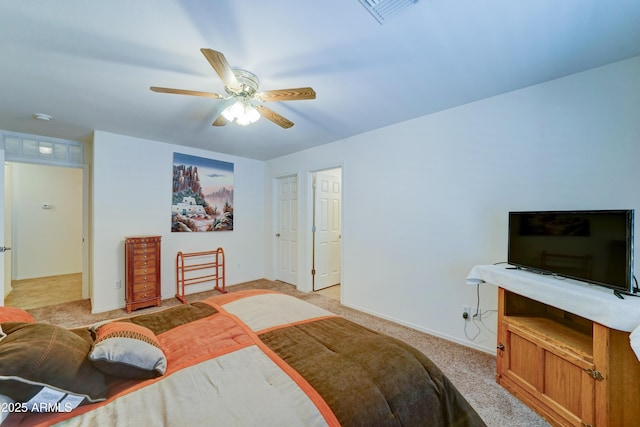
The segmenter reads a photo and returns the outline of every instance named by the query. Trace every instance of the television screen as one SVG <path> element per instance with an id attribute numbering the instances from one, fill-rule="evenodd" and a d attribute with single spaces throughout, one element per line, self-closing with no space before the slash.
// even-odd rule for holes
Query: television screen
<path id="1" fill-rule="evenodd" d="M 602 210 L 598 211 L 563 211 L 509 212 L 508 264 L 540 272 L 573 278 L 628 292 L 633 292 L 633 210 Z"/>

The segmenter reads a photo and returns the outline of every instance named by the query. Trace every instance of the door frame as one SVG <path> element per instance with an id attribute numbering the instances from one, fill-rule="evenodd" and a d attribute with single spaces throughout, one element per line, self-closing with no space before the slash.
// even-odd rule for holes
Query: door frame
<path id="1" fill-rule="evenodd" d="M 0 246 L 5 246 L 6 243 L 5 238 L 5 223 L 5 214 L 4 216 L 5 205 L 4 201 L 5 193 L 4 189 L 5 185 L 5 155 L 4 146 L 2 143 L 2 139 L 0 139 L 0 200 L 2 200 L 2 209 L 0 209 L 0 221 L 1 225 L 0 232 Z M 0 253 L 0 286 L 1 290 L 0 295 L 0 306 L 4 306 L 5 292 L 7 286 L 5 282 L 6 274 L 5 264 L 9 264 L 9 262 L 5 263 L 6 257 L 5 252 Z"/>
<path id="2" fill-rule="evenodd" d="M 90 245 L 89 222 L 89 217 L 90 213 L 89 206 L 89 193 L 90 185 L 89 164 L 75 165 L 59 164 L 51 162 L 38 161 L 27 158 L 22 159 L 7 159 L 3 146 L 0 148 L 2 152 L 2 161 L 0 165 L 0 174 L 2 174 L 2 188 L 0 188 L 0 197 L 4 206 L 5 188 L 5 182 L 4 178 L 5 170 L 5 162 L 18 163 L 23 163 L 47 166 L 53 166 L 71 168 L 78 168 L 82 170 L 82 242 L 82 298 L 87 299 L 91 298 L 92 290 L 90 286 L 90 266 L 89 249 Z M 4 306 L 4 276 L 6 273 L 3 265 L 2 272 L 3 275 L 2 280 L 3 289 L 0 295 L 0 306 Z M 1 212 L 0 217 L 4 228 L 4 212 Z M 0 237 L 6 238 L 3 231 Z"/>
<path id="3" fill-rule="evenodd" d="M 315 246 L 313 229 L 315 208 L 314 201 L 313 174 L 329 170 L 340 169 L 341 193 L 340 211 L 341 225 L 341 235 L 344 236 L 344 231 L 342 227 L 344 215 L 344 165 L 340 163 L 333 165 L 328 165 L 307 170 L 307 216 L 308 226 L 304 228 L 307 239 L 303 249 L 303 259 L 308 262 L 308 269 L 303 271 L 308 271 L 309 282 L 309 290 L 315 292 L 314 279 L 312 272 L 314 266 L 313 259 Z M 342 237 L 340 240 L 341 251 L 340 258 L 340 285 L 344 284 L 343 276 L 344 256 L 343 243 L 344 239 Z M 341 300 L 344 287 L 342 285 L 340 290 L 341 296 Z"/>

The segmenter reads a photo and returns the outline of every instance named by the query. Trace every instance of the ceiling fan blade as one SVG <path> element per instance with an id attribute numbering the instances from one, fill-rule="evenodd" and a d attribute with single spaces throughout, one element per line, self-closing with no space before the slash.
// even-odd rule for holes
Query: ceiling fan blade
<path id="1" fill-rule="evenodd" d="M 218 103 L 217 104 L 214 111 L 216 118 L 212 124 L 212 126 L 225 126 L 229 121 L 221 114 L 225 109 L 232 105 L 236 102 L 236 98 L 230 97 L 232 98 L 226 98 L 225 100 Z"/>
<path id="2" fill-rule="evenodd" d="M 212 126 L 224 126 L 229 122 L 220 114 L 215 120 L 212 124 Z"/>
<path id="3" fill-rule="evenodd" d="M 291 127 L 295 124 L 284 117 L 270 109 L 261 105 L 254 106 L 261 116 L 286 129 Z"/>
<path id="4" fill-rule="evenodd" d="M 275 90 L 266 91 L 257 93 L 256 96 L 262 100 L 266 102 L 271 101 L 284 101 L 299 100 L 316 99 L 316 92 L 310 87 L 305 87 L 303 88 L 298 88 Z"/>
<path id="5" fill-rule="evenodd" d="M 206 48 L 202 48 L 201 51 L 205 57 L 217 73 L 224 83 L 226 85 L 233 88 L 239 88 L 240 85 L 225 57 L 221 52 Z"/>
<path id="6" fill-rule="evenodd" d="M 180 89 L 168 88 L 151 86 L 149 90 L 160 93 L 166 93 L 186 95 L 205 97 L 216 99 L 220 99 L 224 98 L 223 96 L 215 93 L 188 90 Z"/>

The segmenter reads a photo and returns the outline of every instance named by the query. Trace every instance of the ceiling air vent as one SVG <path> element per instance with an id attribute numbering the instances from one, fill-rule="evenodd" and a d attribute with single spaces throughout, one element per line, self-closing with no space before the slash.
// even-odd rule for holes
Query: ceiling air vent
<path id="1" fill-rule="evenodd" d="M 380 24 L 384 24 L 388 19 L 399 12 L 416 3 L 419 0 L 359 0 L 362 5 L 371 13 Z"/>

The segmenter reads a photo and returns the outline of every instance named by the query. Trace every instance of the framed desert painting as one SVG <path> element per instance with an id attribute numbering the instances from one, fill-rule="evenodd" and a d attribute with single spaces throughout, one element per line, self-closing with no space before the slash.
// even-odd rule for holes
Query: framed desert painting
<path id="1" fill-rule="evenodd" d="M 232 163 L 178 153 L 174 153 L 173 161 L 172 218 L 171 232 L 200 232 L 233 230 L 234 164 Z"/>

